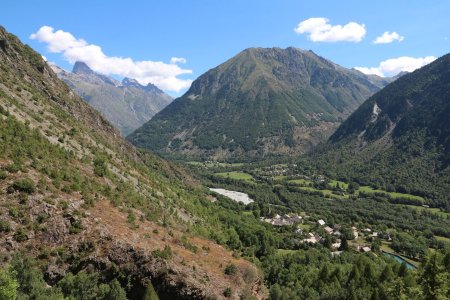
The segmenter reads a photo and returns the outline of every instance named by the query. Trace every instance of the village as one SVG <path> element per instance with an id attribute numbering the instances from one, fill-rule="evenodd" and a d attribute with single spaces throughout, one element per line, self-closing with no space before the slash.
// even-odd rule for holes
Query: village
<path id="1" fill-rule="evenodd" d="M 301 238 L 301 243 L 314 244 L 325 244 L 329 243 L 328 247 L 333 250 L 332 254 L 335 255 L 341 253 L 343 249 L 350 247 L 357 251 L 366 253 L 372 251 L 372 245 L 375 240 L 385 240 L 389 242 L 392 240 L 389 234 L 374 231 L 369 228 L 364 228 L 360 230 L 354 226 L 350 228 L 351 234 L 345 234 L 341 232 L 342 226 L 338 224 L 334 224 L 331 228 L 322 218 L 316 221 L 311 221 L 311 217 L 304 215 L 302 216 L 298 214 L 291 213 L 282 215 L 277 214 L 270 218 L 261 217 L 260 220 L 277 227 L 284 226 L 293 226 L 295 231 Z"/>

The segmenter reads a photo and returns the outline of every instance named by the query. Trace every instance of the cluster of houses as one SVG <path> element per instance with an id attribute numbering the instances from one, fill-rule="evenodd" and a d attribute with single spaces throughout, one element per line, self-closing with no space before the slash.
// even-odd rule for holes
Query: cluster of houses
<path id="1" fill-rule="evenodd" d="M 274 165 L 269 167 L 265 167 L 256 170 L 259 176 L 272 179 L 273 180 L 277 176 L 284 176 L 288 175 L 289 172 L 290 174 L 290 167 L 286 165 Z M 295 166 L 297 165 L 292 165 Z"/>
<path id="2" fill-rule="evenodd" d="M 281 215 L 277 214 L 272 218 L 267 218 L 261 217 L 261 220 L 274 226 L 291 226 L 296 224 L 303 223 L 303 217 L 296 214 L 287 214 Z M 323 219 L 319 219 L 317 222 L 318 227 L 322 228 L 325 235 L 331 235 L 335 237 L 335 242 L 331 245 L 333 249 L 338 250 L 341 246 L 341 238 L 342 234 L 340 231 L 341 227 L 338 223 L 332 227 L 328 226 Z M 369 241 L 376 238 L 381 238 L 387 240 L 392 240 L 389 234 L 385 233 L 373 232 L 370 228 L 366 228 L 361 231 Z M 313 232 L 308 232 L 305 237 L 301 241 L 304 243 L 316 244 L 322 242 L 324 238 L 317 233 Z M 359 244 L 356 249 L 361 252 L 368 252 L 372 251 L 371 246 L 364 244 Z M 355 240 L 357 240 L 361 234 L 354 225 L 351 229 Z M 303 234 L 303 230 L 299 228 L 295 231 L 300 234 Z M 342 251 L 336 251 L 332 254 L 338 254 Z"/>
<path id="3" fill-rule="evenodd" d="M 332 229 L 330 226 L 327 226 L 325 221 L 321 219 L 317 221 L 317 224 L 321 227 L 322 227 L 326 234 L 333 235 L 339 237 L 343 234 L 338 230 L 340 229 L 340 225 L 336 224 Z M 322 238 L 319 234 L 309 232 L 311 233 L 308 233 L 306 238 L 302 240 L 302 242 L 307 243 L 316 244 L 314 243 L 319 243 L 322 239 Z M 338 249 L 341 245 L 341 240 L 337 239 L 335 243 L 332 244 L 332 247 Z"/>
<path id="4" fill-rule="evenodd" d="M 317 221 L 318 225 L 323 228 L 324 232 L 329 235 L 333 235 L 337 238 L 335 243 L 332 244 L 332 248 L 339 249 L 341 245 L 341 239 L 338 238 L 343 234 L 339 230 L 341 229 L 340 225 L 336 224 L 333 227 L 327 226 L 324 220 L 321 219 Z M 313 244 L 321 242 L 323 238 L 319 234 L 310 232 L 302 241 L 305 243 L 309 243 Z M 365 234 L 369 238 L 379 238 L 379 232 L 372 232 L 372 230 L 368 228 L 363 230 Z M 357 251 L 364 252 L 370 252 L 371 248 L 367 245 L 357 245 Z M 352 227 L 352 232 L 355 239 L 359 239 L 358 238 L 360 234 L 356 227 Z M 339 251 L 332 252 L 337 254 Z M 387 239 L 390 239 L 390 236 L 388 236 Z"/>
<path id="5" fill-rule="evenodd" d="M 302 223 L 303 220 L 302 217 L 296 214 L 286 214 L 281 216 L 277 214 L 272 218 L 266 218 L 262 217 L 261 220 L 274 226 L 286 226 L 293 225 L 298 223 Z"/>

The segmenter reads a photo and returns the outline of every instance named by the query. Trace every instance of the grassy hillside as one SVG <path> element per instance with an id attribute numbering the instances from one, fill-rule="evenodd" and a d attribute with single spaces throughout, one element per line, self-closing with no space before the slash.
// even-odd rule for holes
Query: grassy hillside
<path id="1" fill-rule="evenodd" d="M 225 290 L 233 297 L 252 295 L 260 299 L 264 293 L 260 271 L 251 263 L 232 255 L 231 251 L 211 240 L 212 233 L 225 243 L 228 239 L 227 227 L 216 221 L 217 214 L 224 212 L 209 200 L 206 191 L 182 169 L 147 153 L 141 153 L 120 137 L 119 132 L 60 81 L 40 55 L 0 27 L 0 249 L 1 257 L 0 276 L 13 276 L 20 286 L 14 290 L 22 297 L 34 299 L 59 299 L 71 296 L 92 299 L 139 299 L 155 290 L 163 299 L 222 297 Z M 235 271 L 231 276 L 224 273 L 226 265 L 234 265 Z"/>

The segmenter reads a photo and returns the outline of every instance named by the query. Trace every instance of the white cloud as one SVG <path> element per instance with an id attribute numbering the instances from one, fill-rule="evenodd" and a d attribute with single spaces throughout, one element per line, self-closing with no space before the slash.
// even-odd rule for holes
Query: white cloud
<path id="1" fill-rule="evenodd" d="M 411 72 L 434 61 L 437 58 L 433 56 L 429 56 L 422 58 L 417 58 L 404 56 L 402 57 L 394 58 L 386 60 L 381 62 L 378 67 L 369 67 L 371 68 L 363 67 L 355 67 L 355 69 L 365 74 L 373 74 L 378 75 L 383 77 L 390 76 L 394 76 L 403 71 Z"/>
<path id="2" fill-rule="evenodd" d="M 397 41 L 400 42 L 404 40 L 404 37 L 399 35 L 397 32 L 391 32 L 393 33 L 388 32 L 384 32 L 381 36 L 377 37 L 373 42 L 375 44 L 385 44 L 392 43 L 393 41 Z"/>
<path id="3" fill-rule="evenodd" d="M 343 26 L 341 25 L 333 25 L 329 24 L 329 20 L 326 18 L 310 18 L 301 22 L 300 22 L 294 30 L 298 34 L 308 34 L 309 39 L 314 42 L 337 42 L 341 41 L 356 42 L 360 42 L 364 37 L 366 32 L 364 24 L 359 24 L 354 22 L 350 22 Z"/>
<path id="4" fill-rule="evenodd" d="M 110 75 L 112 74 L 135 79 L 142 84 L 152 83 L 164 90 L 177 92 L 190 86 L 193 80 L 188 79 L 181 79 L 177 77 L 183 74 L 191 74 L 192 70 L 180 68 L 177 63 L 186 63 L 185 58 L 172 58 L 170 64 L 158 61 L 135 61 L 130 58 L 108 56 L 104 54 L 100 46 L 89 44 L 82 39 L 75 38 L 71 33 L 60 30 L 56 31 L 51 27 L 47 26 L 43 26 L 37 32 L 32 34 L 30 38 L 46 43 L 49 52 L 56 53 L 62 53 L 65 59 L 73 64 L 77 61 L 85 62 L 91 68 L 97 72 Z"/>
<path id="5" fill-rule="evenodd" d="M 171 64 L 175 64 L 179 63 L 184 64 L 188 61 L 185 58 L 181 57 L 172 57 L 170 61 Z"/>
<path id="6" fill-rule="evenodd" d="M 365 67 L 357 67 L 353 68 L 367 75 L 377 75 L 381 77 L 385 77 L 385 75 L 381 72 L 379 68 L 373 67 L 369 68 Z"/>

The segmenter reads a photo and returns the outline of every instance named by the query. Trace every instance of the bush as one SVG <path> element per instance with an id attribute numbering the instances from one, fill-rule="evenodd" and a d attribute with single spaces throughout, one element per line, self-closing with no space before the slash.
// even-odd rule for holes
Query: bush
<path id="1" fill-rule="evenodd" d="M 22 166 L 23 167 L 21 162 L 19 161 L 15 161 L 14 163 L 8 166 L 7 165 L 7 170 L 11 173 L 17 173 L 17 172 L 22 170 Z"/>
<path id="2" fill-rule="evenodd" d="M 11 187 L 16 191 L 24 192 L 30 194 L 34 193 L 35 191 L 35 186 L 34 182 L 30 179 L 28 178 L 24 178 L 26 179 L 20 179 L 14 182 Z"/>
<path id="3" fill-rule="evenodd" d="M 170 246 L 166 245 L 163 250 L 159 250 L 152 251 L 152 255 L 155 257 L 166 259 L 170 259 L 172 256 L 172 251 Z"/>
<path id="4" fill-rule="evenodd" d="M 0 114 L 2 114 L 6 116 L 10 115 L 9 114 L 9 113 L 4 107 L 0 105 Z"/>
<path id="5" fill-rule="evenodd" d="M 0 180 L 2 180 L 6 179 L 7 175 L 7 172 L 3 170 L 0 170 Z"/>
<path id="6" fill-rule="evenodd" d="M 0 299 L 10 300 L 16 299 L 17 295 L 17 290 L 19 286 L 18 282 L 15 279 L 13 275 L 8 269 L 0 269 Z"/>
<path id="7" fill-rule="evenodd" d="M 101 177 L 106 176 L 108 172 L 107 166 L 107 162 L 105 158 L 103 157 L 96 157 L 94 160 L 94 174 Z"/>
<path id="8" fill-rule="evenodd" d="M 110 287 L 106 284 L 100 283 L 99 274 L 95 273 L 89 273 L 82 271 L 75 275 L 68 273 L 58 284 L 64 294 L 70 299 L 107 299 L 107 296 L 111 295 Z M 123 292 L 121 291 L 118 293 L 123 297 Z"/>
<path id="9" fill-rule="evenodd" d="M 28 239 L 27 234 L 27 233 L 26 229 L 23 228 L 19 228 L 16 232 L 14 236 L 14 239 L 19 242 L 20 242 L 24 241 Z"/>
<path id="10" fill-rule="evenodd" d="M 223 296 L 226 298 L 231 298 L 232 294 L 232 292 L 231 287 L 230 289 L 229 287 L 225 289 L 223 293 Z"/>
<path id="11" fill-rule="evenodd" d="M 236 265 L 235 265 L 231 263 L 232 264 L 227 265 L 225 269 L 224 268 L 224 273 L 227 275 L 235 275 L 237 273 L 237 269 Z"/>
<path id="12" fill-rule="evenodd" d="M 0 220 L 0 232 L 9 232 L 11 229 L 9 222 L 8 222 L 4 220 Z"/>
<path id="13" fill-rule="evenodd" d="M 69 228 L 69 233 L 72 234 L 76 234 L 81 232 L 84 228 L 81 220 L 78 219 L 71 222 L 71 226 Z"/>

